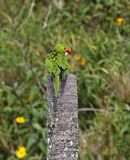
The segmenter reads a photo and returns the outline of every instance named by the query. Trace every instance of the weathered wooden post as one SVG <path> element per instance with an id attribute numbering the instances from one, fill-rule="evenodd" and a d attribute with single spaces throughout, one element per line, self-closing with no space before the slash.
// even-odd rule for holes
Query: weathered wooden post
<path id="1" fill-rule="evenodd" d="M 78 103 L 77 98 L 78 100 L 77 93 L 77 84 L 75 75 L 69 74 L 66 79 L 67 80 L 61 80 L 60 87 L 59 95 L 58 98 L 55 97 L 53 84 L 52 80 L 50 76 L 48 76 L 47 83 L 47 89 L 48 109 L 48 130 L 47 134 L 48 144 L 48 152 L 47 159 L 50 160 L 78 160 L 78 108 L 77 110 Z"/>

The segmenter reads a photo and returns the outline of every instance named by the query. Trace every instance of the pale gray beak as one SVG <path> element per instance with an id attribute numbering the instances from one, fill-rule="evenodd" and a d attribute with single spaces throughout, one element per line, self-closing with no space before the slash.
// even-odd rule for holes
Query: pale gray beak
<path id="1" fill-rule="evenodd" d="M 68 56 L 70 54 L 67 52 L 65 52 L 65 56 Z"/>

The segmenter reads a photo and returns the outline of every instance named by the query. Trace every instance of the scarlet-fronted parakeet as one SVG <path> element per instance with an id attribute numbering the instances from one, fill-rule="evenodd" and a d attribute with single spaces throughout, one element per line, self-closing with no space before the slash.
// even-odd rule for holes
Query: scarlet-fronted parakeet
<path id="1" fill-rule="evenodd" d="M 67 57 L 71 52 L 71 48 L 68 48 L 67 45 L 66 45 L 62 43 L 58 44 L 48 53 L 48 54 L 45 60 L 45 66 L 47 69 L 48 73 L 50 73 L 52 75 L 53 81 L 55 92 L 56 97 L 58 96 L 59 88 L 60 78 L 67 74 L 68 70 L 68 57 Z"/>

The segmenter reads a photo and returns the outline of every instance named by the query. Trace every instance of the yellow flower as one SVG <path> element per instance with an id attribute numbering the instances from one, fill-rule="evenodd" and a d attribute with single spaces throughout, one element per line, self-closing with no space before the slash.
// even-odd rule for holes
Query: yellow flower
<path id="1" fill-rule="evenodd" d="M 79 63 L 81 66 L 85 66 L 86 62 L 85 58 L 81 58 L 81 61 L 80 59 Z"/>
<path id="2" fill-rule="evenodd" d="M 14 120 L 18 123 L 22 123 L 20 124 L 25 123 L 25 118 L 23 117 L 18 117 Z"/>
<path id="3" fill-rule="evenodd" d="M 81 57 L 80 55 L 76 54 L 75 53 L 74 59 L 78 61 Z"/>
<path id="4" fill-rule="evenodd" d="M 116 21 L 117 24 L 119 25 L 123 24 L 124 20 L 123 18 L 117 18 Z"/>
<path id="5" fill-rule="evenodd" d="M 4 89 L 0 88 L 0 92 L 3 92 L 3 90 Z"/>
<path id="6" fill-rule="evenodd" d="M 24 146 L 20 146 L 16 152 L 16 154 L 17 158 L 21 159 L 25 157 L 26 157 L 27 153 L 26 148 Z"/>

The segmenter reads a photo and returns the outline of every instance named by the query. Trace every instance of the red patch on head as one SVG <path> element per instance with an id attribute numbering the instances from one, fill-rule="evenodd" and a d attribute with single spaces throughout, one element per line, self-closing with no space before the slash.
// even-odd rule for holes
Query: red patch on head
<path id="1" fill-rule="evenodd" d="M 66 48 L 66 52 L 68 52 L 70 54 L 72 52 L 71 48 Z"/>

